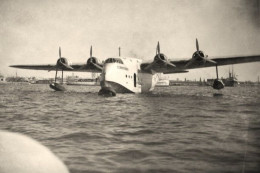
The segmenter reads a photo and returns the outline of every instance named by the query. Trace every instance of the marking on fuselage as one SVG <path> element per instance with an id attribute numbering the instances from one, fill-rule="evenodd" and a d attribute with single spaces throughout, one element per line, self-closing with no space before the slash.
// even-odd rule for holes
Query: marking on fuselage
<path id="1" fill-rule="evenodd" d="M 122 69 L 128 71 L 128 68 L 126 67 L 121 66 L 117 66 L 118 69 Z"/>

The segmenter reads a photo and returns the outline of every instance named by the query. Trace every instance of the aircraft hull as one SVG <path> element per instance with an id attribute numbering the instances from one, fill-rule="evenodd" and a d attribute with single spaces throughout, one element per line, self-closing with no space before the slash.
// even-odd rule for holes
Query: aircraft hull
<path id="1" fill-rule="evenodd" d="M 105 90 L 109 88 L 113 90 L 117 93 L 141 93 L 141 85 L 139 84 L 138 67 L 138 61 L 134 59 L 131 60 L 122 58 L 124 62 L 124 64 L 114 63 L 107 63 L 104 65 L 100 80 L 101 89 Z M 125 63 L 126 64 L 128 65 L 126 67 Z"/>
<path id="2" fill-rule="evenodd" d="M 101 84 L 101 89 L 106 90 L 112 90 L 116 92 L 117 93 L 134 93 L 134 92 L 121 85 L 118 83 L 110 81 L 102 81 Z"/>

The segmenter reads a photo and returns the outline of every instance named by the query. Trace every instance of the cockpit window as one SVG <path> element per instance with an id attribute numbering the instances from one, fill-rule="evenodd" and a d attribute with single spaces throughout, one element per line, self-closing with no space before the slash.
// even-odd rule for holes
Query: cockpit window
<path id="1" fill-rule="evenodd" d="M 104 62 L 107 63 L 116 63 L 123 64 L 123 61 L 119 58 L 109 58 Z"/>

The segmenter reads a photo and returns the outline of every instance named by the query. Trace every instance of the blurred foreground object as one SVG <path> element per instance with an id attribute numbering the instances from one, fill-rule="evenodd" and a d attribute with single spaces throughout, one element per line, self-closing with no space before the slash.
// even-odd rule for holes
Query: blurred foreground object
<path id="1" fill-rule="evenodd" d="M 69 172 L 67 168 L 59 158 L 52 153 L 49 149 L 33 139 L 24 135 L 12 132 L 0 131 L 0 172 L 3 173 L 67 173 Z"/>

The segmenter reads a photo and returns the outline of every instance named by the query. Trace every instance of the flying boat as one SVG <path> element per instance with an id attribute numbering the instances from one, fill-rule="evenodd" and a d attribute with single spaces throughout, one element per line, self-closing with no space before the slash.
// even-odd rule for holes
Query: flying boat
<path id="1" fill-rule="evenodd" d="M 160 73 L 165 74 L 182 73 L 186 73 L 193 69 L 211 67 L 216 67 L 216 78 L 213 84 L 212 88 L 219 90 L 224 88 L 224 84 L 218 77 L 218 66 L 234 64 L 255 62 L 260 61 L 260 55 L 237 56 L 231 57 L 221 57 L 209 59 L 205 53 L 199 49 L 198 39 L 196 39 L 196 50 L 190 59 L 184 60 L 169 60 L 165 54 L 161 53 L 160 48 L 160 43 L 158 42 L 156 49 L 156 54 L 152 62 L 143 62 L 142 59 L 129 57 L 124 57 L 120 55 L 120 47 L 119 49 L 119 57 L 109 57 L 103 62 L 98 61 L 96 57 L 92 56 L 92 45 L 90 49 L 90 56 L 87 60 L 86 63 L 76 64 L 69 63 L 68 59 L 61 56 L 61 50 L 59 47 L 59 57 L 56 64 L 40 65 L 11 65 L 10 67 L 18 68 L 22 69 L 56 71 L 54 83 L 50 84 L 51 88 L 57 91 L 62 91 L 66 90 L 63 84 L 63 71 L 74 72 L 89 72 L 100 73 L 100 84 L 101 88 L 98 95 L 104 95 L 108 94 L 114 96 L 118 93 L 144 93 L 152 91 L 159 79 L 157 74 Z M 62 74 L 62 79 L 61 83 L 57 83 L 57 74 L 60 70 Z"/>

